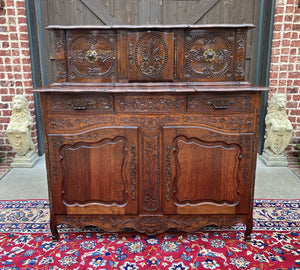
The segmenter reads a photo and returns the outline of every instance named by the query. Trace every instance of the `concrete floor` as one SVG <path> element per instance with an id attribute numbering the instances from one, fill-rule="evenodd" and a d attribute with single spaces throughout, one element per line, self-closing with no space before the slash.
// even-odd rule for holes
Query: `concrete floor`
<path id="1" fill-rule="evenodd" d="M 0 200 L 11 200 L 34 199 L 48 199 L 47 181 L 46 177 L 45 160 L 42 156 L 34 168 L 15 168 L 10 170 L 0 181 Z M 300 199 L 300 180 L 288 167 L 267 167 L 258 159 L 256 174 L 255 193 L 255 199 Z"/>

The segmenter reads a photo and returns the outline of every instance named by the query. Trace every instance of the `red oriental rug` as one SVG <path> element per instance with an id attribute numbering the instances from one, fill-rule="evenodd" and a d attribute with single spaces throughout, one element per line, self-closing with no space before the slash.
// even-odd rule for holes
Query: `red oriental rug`
<path id="1" fill-rule="evenodd" d="M 168 269 L 172 270 L 195 269 L 248 269 L 252 270 L 271 269 L 300 269 L 300 200 L 287 201 L 279 200 L 256 200 L 254 204 L 254 226 L 251 242 L 244 242 L 244 225 L 239 225 L 225 229 L 208 228 L 204 231 L 195 233 L 169 232 L 153 236 L 149 236 L 133 232 L 119 233 L 105 233 L 101 231 L 81 231 L 64 225 L 60 225 L 60 241 L 56 243 L 52 242 L 49 227 L 49 208 L 48 201 L 40 200 L 32 200 L 30 201 L 0 201 L 0 269 L 95 269 L 119 269 L 123 270 L 148 269 Z"/>

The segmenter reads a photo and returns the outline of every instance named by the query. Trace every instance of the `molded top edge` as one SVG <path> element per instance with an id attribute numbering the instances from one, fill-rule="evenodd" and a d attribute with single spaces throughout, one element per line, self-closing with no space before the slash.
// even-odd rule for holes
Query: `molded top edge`
<path id="1" fill-rule="evenodd" d="M 133 30 L 138 29 L 136 30 L 143 29 L 173 29 L 177 28 L 186 29 L 192 29 L 213 28 L 252 28 L 256 27 L 252 24 L 204 24 L 200 25 L 200 24 L 196 25 L 186 24 L 181 24 L 177 25 L 50 25 L 45 29 L 52 30 L 69 30 L 90 29 L 129 29 Z"/>

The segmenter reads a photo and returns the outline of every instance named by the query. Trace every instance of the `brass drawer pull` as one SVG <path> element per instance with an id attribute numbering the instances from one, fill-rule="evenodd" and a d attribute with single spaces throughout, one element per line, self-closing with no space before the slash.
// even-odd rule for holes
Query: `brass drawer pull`
<path id="1" fill-rule="evenodd" d="M 87 109 L 87 106 L 92 105 L 93 105 L 93 102 L 84 100 L 73 100 L 67 103 L 67 104 L 71 106 L 74 110 L 83 110 Z"/>
<path id="2" fill-rule="evenodd" d="M 214 109 L 227 109 L 228 107 L 229 106 L 234 103 L 234 102 L 228 99 L 213 99 L 215 100 L 210 100 L 206 102 L 208 105 L 212 105 Z"/>

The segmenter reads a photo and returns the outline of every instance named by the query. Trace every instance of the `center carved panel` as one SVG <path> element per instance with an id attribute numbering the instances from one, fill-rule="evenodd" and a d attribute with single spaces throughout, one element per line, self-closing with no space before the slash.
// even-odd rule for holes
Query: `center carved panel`
<path id="1" fill-rule="evenodd" d="M 165 68 L 168 58 L 168 50 L 166 45 L 162 37 L 155 33 L 147 33 L 141 37 L 137 43 L 135 50 L 135 62 L 139 72 L 145 76 L 151 78 L 156 77 L 162 74 L 162 73 Z"/>
<path id="2" fill-rule="evenodd" d="M 137 97 L 128 95 L 124 95 L 122 96 L 118 96 L 115 98 L 116 106 L 116 110 L 122 112 L 126 111 L 127 112 L 159 112 L 163 111 L 165 112 L 176 111 L 176 112 L 185 110 L 185 96 L 154 96 L 146 95 Z"/>

